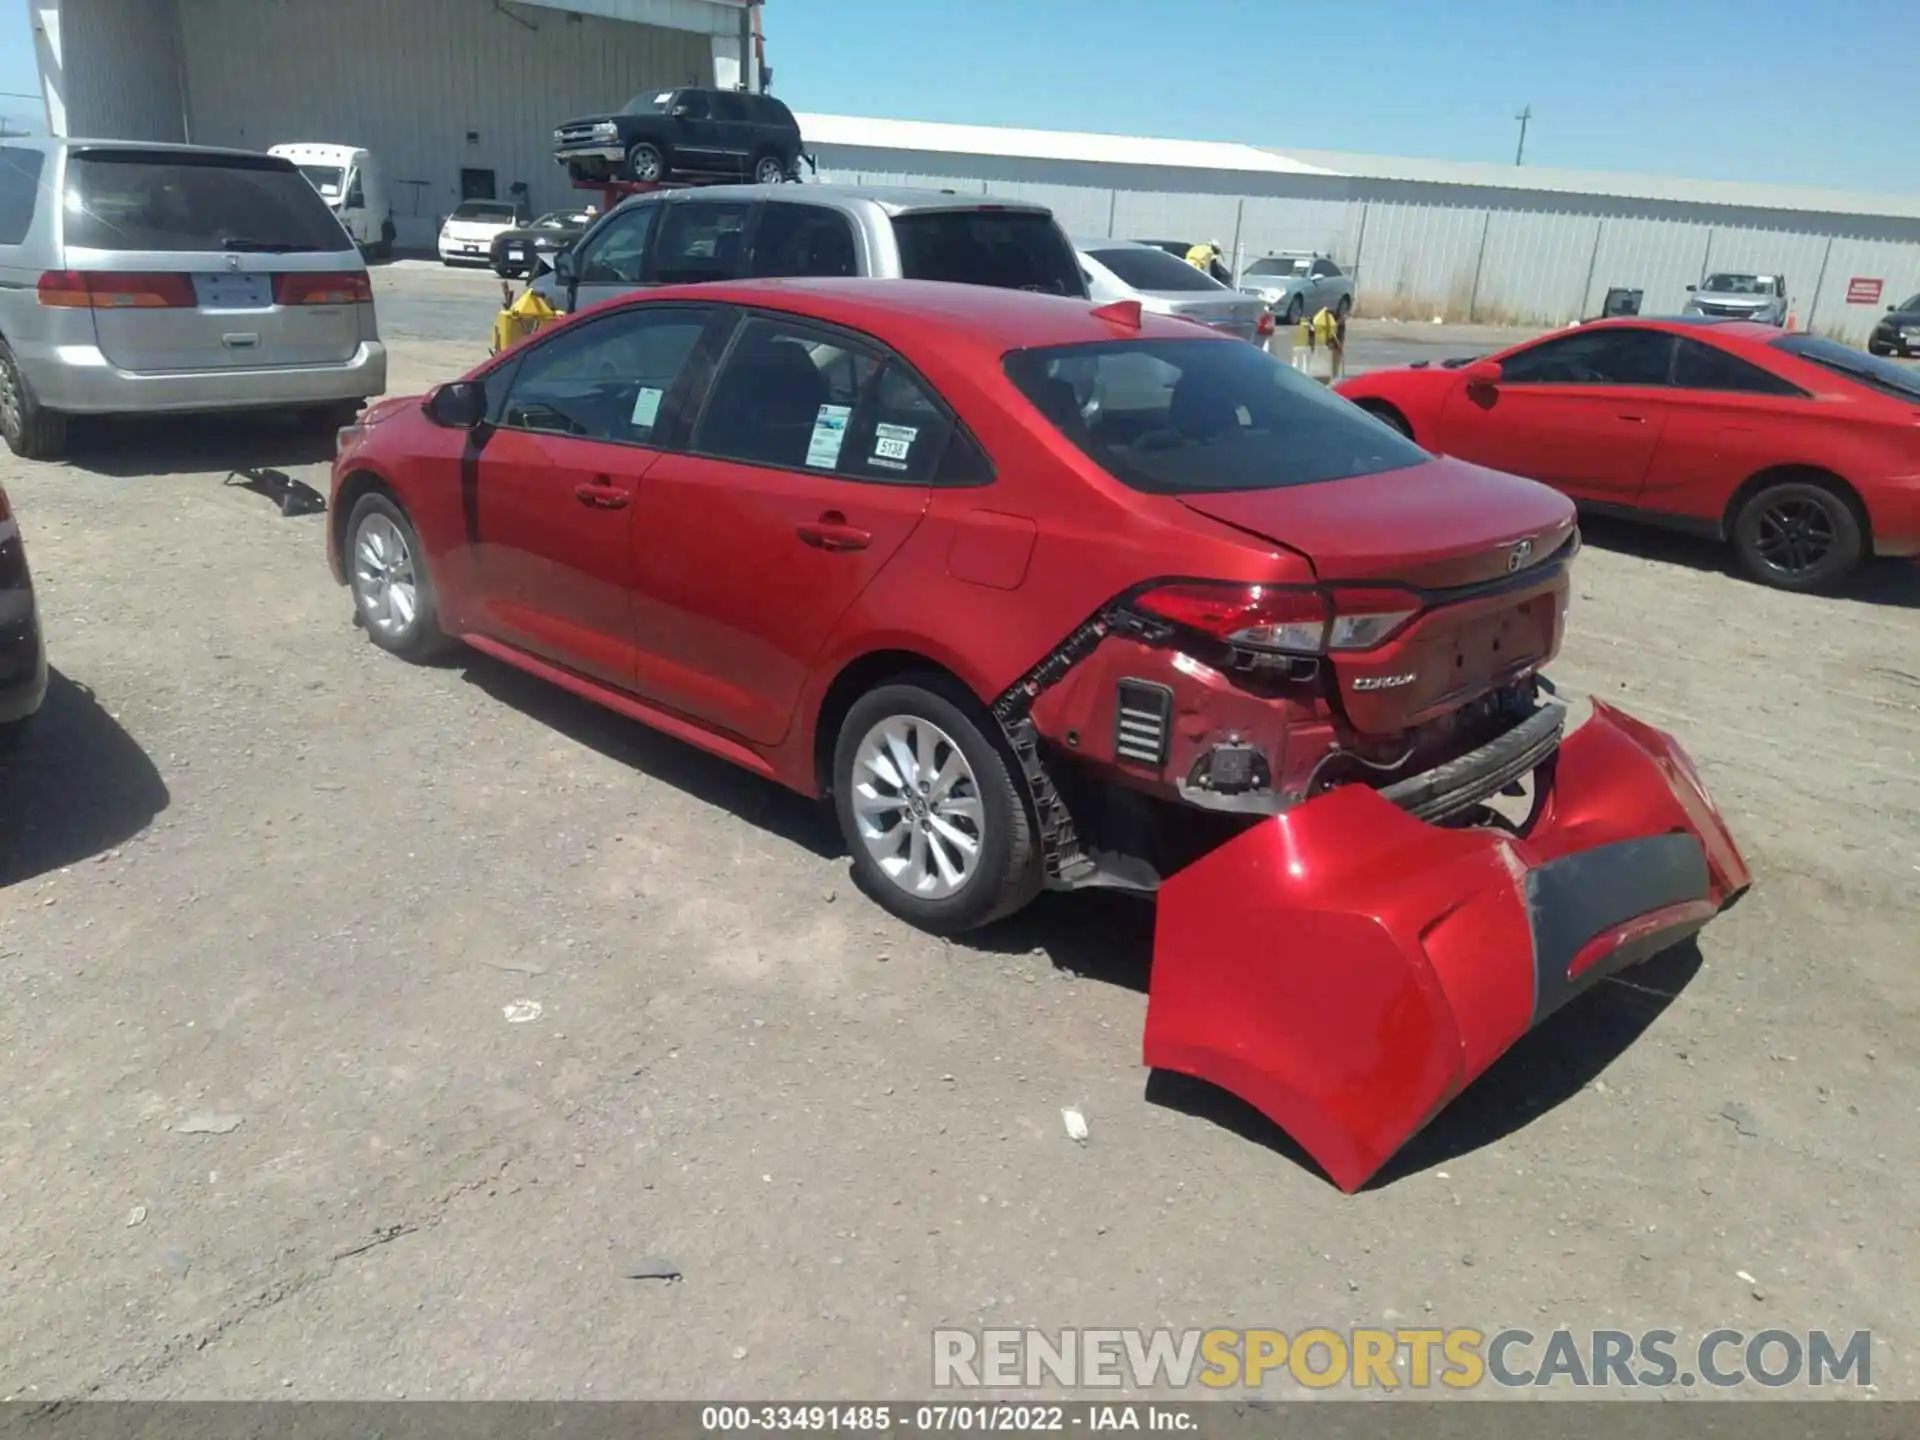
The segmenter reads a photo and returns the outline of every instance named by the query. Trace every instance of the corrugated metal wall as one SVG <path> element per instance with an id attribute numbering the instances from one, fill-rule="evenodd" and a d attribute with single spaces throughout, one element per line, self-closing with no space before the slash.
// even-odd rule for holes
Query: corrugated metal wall
<path id="1" fill-rule="evenodd" d="M 57 79 L 66 108 L 66 133 L 77 138 L 124 138 L 179 141 L 182 137 L 180 66 L 174 0 L 61 0 L 56 10 L 63 74 Z M 35 12 L 55 7 L 40 5 Z"/>
<path id="2" fill-rule="evenodd" d="M 192 141 L 260 149 L 292 140 L 361 144 L 381 154 L 393 183 L 396 218 L 402 244 L 429 244 L 441 217 L 459 201 L 462 168 L 492 170 L 502 200 L 516 181 L 526 181 L 535 212 L 585 201 L 551 159 L 551 129 L 558 121 L 620 104 L 642 88 L 712 81 L 712 48 L 709 36 L 529 8 L 508 9 L 487 0 L 178 0 L 186 63 L 187 107 Z"/>
<path id="3" fill-rule="evenodd" d="M 1711 269 L 1785 273 L 1801 325 L 1861 343 L 1881 308 L 1846 304 L 1847 281 L 1856 276 L 1882 279 L 1887 303 L 1920 290 L 1920 222 L 1330 176 L 1176 172 L 1138 167 L 820 146 L 820 179 L 1000 193 L 1046 202 L 1078 234 L 1219 241 L 1249 260 L 1276 249 L 1317 249 L 1356 272 L 1361 315 L 1547 326 L 1597 313 L 1610 286 L 1642 289 L 1644 314 L 1678 313 L 1687 289 Z"/>

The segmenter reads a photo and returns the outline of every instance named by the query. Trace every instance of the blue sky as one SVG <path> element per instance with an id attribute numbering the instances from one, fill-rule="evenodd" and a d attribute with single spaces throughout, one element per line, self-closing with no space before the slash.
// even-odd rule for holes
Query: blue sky
<path id="1" fill-rule="evenodd" d="M 1920 186 L 1920 0 L 1331 0 L 1212 0 L 767 0 L 766 27 L 776 90 L 798 110 L 1098 131 L 1508 163 L 1513 159 L 1517 110 L 1529 104 L 1528 163 L 1910 193 Z M 0 92 L 37 89 L 23 0 L 0 0 Z M 36 102 L 0 96 L 0 116 L 40 118 Z"/>

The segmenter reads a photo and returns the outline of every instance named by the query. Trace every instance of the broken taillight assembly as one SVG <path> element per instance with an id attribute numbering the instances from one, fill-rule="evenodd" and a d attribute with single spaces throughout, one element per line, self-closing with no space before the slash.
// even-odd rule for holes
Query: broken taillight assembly
<path id="1" fill-rule="evenodd" d="M 1413 591 L 1393 586 L 1359 586 L 1301 587 L 1182 581 L 1156 586 L 1136 596 L 1133 603 L 1151 616 L 1236 646 L 1303 656 L 1373 649 L 1405 628 L 1421 612 L 1422 602 Z"/>

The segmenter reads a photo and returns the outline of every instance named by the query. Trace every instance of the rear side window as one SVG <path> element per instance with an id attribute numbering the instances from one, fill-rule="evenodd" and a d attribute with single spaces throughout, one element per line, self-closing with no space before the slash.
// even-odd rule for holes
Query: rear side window
<path id="1" fill-rule="evenodd" d="M 1147 247 L 1119 247 L 1089 251 L 1090 256 L 1128 286 L 1139 291 L 1218 292 L 1222 286 L 1196 267 L 1159 249 Z"/>
<path id="2" fill-rule="evenodd" d="M 290 162 L 260 157 L 194 154 L 190 152 L 85 150 L 69 156 L 65 214 L 67 246 L 112 251 L 192 252 L 223 251 L 281 253 L 339 252 L 352 247 L 343 229 L 313 186 Z"/>
<path id="3" fill-rule="evenodd" d="M 0 145 L 0 245 L 18 245 L 25 239 L 34 219 L 45 157 L 41 151 Z"/>
<path id="4" fill-rule="evenodd" d="M 751 99 L 755 118 L 759 123 L 780 128 L 797 128 L 790 112 L 783 102 L 771 97 L 755 95 Z"/>
<path id="5" fill-rule="evenodd" d="M 753 203 L 693 201 L 668 204 L 656 245 L 657 256 L 653 279 L 662 284 L 692 283 L 739 278 L 746 272 L 745 231 Z"/>
<path id="6" fill-rule="evenodd" d="M 1026 211 L 963 210 L 899 215 L 893 218 L 904 278 L 952 282 L 1084 297 L 1085 285 L 1075 253 L 1051 215 Z"/>
<path id="7" fill-rule="evenodd" d="M 1806 394 L 1799 387 L 1721 349 L 1684 337 L 1679 340 L 1674 373 L 1674 384 L 1684 389 L 1777 396 L 1797 396 Z"/>
<path id="8" fill-rule="evenodd" d="M 1017 351 L 1006 358 L 1005 369 L 1018 390 L 1063 434 L 1117 479 L 1139 491 L 1172 495 L 1289 487 L 1418 466 L 1428 454 L 1264 350 L 1238 341 L 1195 339 L 1129 341 Z"/>
<path id="9" fill-rule="evenodd" d="M 752 274 L 761 277 L 835 276 L 850 277 L 859 274 L 852 228 L 846 216 L 832 209 L 811 205 L 769 201 L 762 212 L 754 236 Z"/>
<path id="10" fill-rule="evenodd" d="M 713 98 L 714 114 L 718 120 L 734 122 L 744 122 L 752 119 L 752 110 L 746 96 L 738 92 L 718 92 Z"/>

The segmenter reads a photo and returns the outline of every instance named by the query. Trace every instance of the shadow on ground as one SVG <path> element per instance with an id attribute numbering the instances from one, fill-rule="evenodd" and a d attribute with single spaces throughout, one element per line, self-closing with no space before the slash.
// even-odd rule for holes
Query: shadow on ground
<path id="1" fill-rule="evenodd" d="M 1644 1034 L 1698 972 L 1703 959 L 1695 941 L 1689 940 L 1618 977 L 1606 980 L 1526 1035 L 1393 1156 L 1365 1188 L 1376 1189 L 1473 1152 L 1520 1130 L 1585 1088 Z M 1320 1170 L 1303 1149 L 1259 1111 L 1225 1091 L 1188 1077 L 1156 1070 L 1147 1082 L 1147 1100 L 1210 1121 L 1279 1153 L 1319 1175 Z"/>
<path id="2" fill-rule="evenodd" d="M 1727 575 L 1748 584 L 1757 584 L 1741 577 L 1729 547 L 1716 541 L 1655 526 L 1639 525 L 1612 516 L 1582 515 L 1580 525 L 1585 541 L 1615 553 Z M 1837 598 L 1904 608 L 1920 608 L 1920 564 L 1911 559 L 1881 559 L 1868 562 L 1839 593 Z"/>
<path id="3" fill-rule="evenodd" d="M 845 854 L 832 818 L 826 807 L 705 752 L 495 660 L 470 653 L 457 658 L 466 680 L 494 698 L 581 745 L 659 780 L 825 859 Z"/>
<path id="4" fill-rule="evenodd" d="M 100 706 L 91 691 L 53 670 L 42 709 L 22 733 L 15 749 L 0 759 L 0 886 L 11 885 L 101 854 L 141 833 L 169 804 L 170 795 L 157 769 L 135 740 Z"/>
<path id="5" fill-rule="evenodd" d="M 73 423 L 69 441 L 69 464 L 74 468 L 116 478 L 162 477 L 184 473 L 330 464 L 335 453 L 338 412 L 323 425 L 319 418 L 290 412 L 253 415 L 214 415 L 181 417 L 91 418 Z"/>

